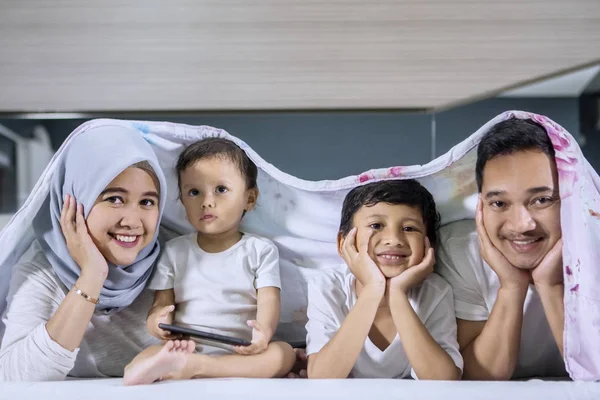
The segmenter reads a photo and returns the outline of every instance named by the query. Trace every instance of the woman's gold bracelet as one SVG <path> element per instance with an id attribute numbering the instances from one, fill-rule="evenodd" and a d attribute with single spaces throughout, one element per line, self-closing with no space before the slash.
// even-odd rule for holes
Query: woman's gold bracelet
<path id="1" fill-rule="evenodd" d="M 94 304 L 98 304 L 99 300 L 99 299 L 93 297 L 84 292 L 76 286 L 74 284 L 72 288 L 71 292 L 72 291 L 77 294 L 84 298 L 85 300 Z"/>

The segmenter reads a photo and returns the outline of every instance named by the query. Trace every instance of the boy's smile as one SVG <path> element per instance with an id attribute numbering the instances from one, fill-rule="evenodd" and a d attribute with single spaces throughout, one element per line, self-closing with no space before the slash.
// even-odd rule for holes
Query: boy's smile
<path id="1" fill-rule="evenodd" d="M 407 262 L 410 255 L 410 253 L 408 252 L 393 250 L 387 250 L 376 254 L 376 262 L 378 265 L 389 266 L 389 267 L 403 265 Z"/>
<path id="2" fill-rule="evenodd" d="M 399 204 L 392 204 L 380 202 L 372 206 L 363 206 L 354 214 L 353 223 L 357 228 L 357 249 L 365 237 L 365 229 L 374 231 L 369 240 L 368 253 L 375 262 L 383 274 L 387 279 L 395 277 L 407 269 L 421 262 L 424 256 L 426 231 L 420 209 L 416 207 Z"/>

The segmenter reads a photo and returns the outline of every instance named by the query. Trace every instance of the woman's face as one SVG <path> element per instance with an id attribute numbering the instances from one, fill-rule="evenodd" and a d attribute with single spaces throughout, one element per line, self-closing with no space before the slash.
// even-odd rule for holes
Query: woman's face
<path id="1" fill-rule="evenodd" d="M 148 171 L 134 167 L 129 167 L 112 180 L 96 200 L 86 220 L 89 233 L 93 241 L 103 256 L 112 264 L 123 266 L 128 266 L 132 264 L 141 250 L 150 243 L 156 231 L 159 217 L 159 190 Z"/>

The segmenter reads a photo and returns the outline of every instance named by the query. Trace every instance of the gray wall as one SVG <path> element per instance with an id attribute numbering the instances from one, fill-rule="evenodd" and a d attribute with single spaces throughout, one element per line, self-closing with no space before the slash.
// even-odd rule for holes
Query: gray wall
<path id="1" fill-rule="evenodd" d="M 548 116 L 567 130 L 578 140 L 580 131 L 579 124 L 579 107 L 577 98 L 553 98 L 549 99 L 529 98 L 499 98 L 482 101 L 450 110 L 435 115 L 436 121 L 436 156 L 442 155 L 456 144 L 463 140 L 495 116 L 507 110 L 517 110 L 528 111 Z"/>
<path id="2" fill-rule="evenodd" d="M 477 130 L 480 126 L 505 110 L 514 109 L 525 110 L 547 115 L 563 126 L 578 139 L 580 133 L 578 100 L 574 98 L 530 99 L 499 98 L 484 101 L 435 114 L 396 112 L 302 112 L 205 114 L 192 117 L 157 117 L 152 119 L 186 123 L 194 125 L 209 125 L 224 129 L 247 142 L 266 160 L 285 172 L 309 180 L 334 179 L 363 172 L 368 169 L 398 165 L 424 164 L 432 159 L 432 118 L 436 123 L 435 156 L 439 156 Z M 12 129 L 28 137 L 35 123 L 42 122 L 51 134 L 53 146 L 57 148 L 73 129 L 85 120 L 62 120 L 28 121 L 0 120 Z M 583 147 L 584 154 L 596 168 L 600 168 L 600 135 L 587 136 L 588 145 Z M 147 117 L 136 117 L 136 119 L 150 119 Z"/>
<path id="3" fill-rule="evenodd" d="M 167 117 L 162 119 L 194 125 L 209 125 L 223 129 L 245 141 L 267 161 L 284 171 L 301 178 L 310 180 L 335 179 L 362 172 L 369 169 L 399 165 L 426 164 L 431 158 L 431 116 L 424 114 L 413 114 L 398 112 L 336 112 L 296 113 L 259 113 L 208 115 L 196 117 Z M 53 136 L 53 145 L 58 146 L 70 132 L 84 120 L 66 121 L 49 121 L 45 124 Z"/>
<path id="4" fill-rule="evenodd" d="M 579 137 L 579 111 L 577 98 L 533 99 L 498 98 L 484 101 L 435 114 L 395 112 L 294 112 L 284 113 L 210 114 L 193 117 L 177 117 L 153 118 L 198 125 L 209 125 L 224 129 L 245 141 L 268 161 L 284 171 L 299 177 L 311 180 L 334 179 L 362 172 L 373 168 L 426 163 L 432 159 L 432 118 L 436 123 L 435 157 L 441 155 L 477 130 L 480 126 L 502 112 L 511 109 L 519 109 L 547 115 L 562 125 L 577 138 Z M 44 122 L 53 136 L 54 145 L 59 145 L 69 133 L 84 120 L 58 121 Z"/>
<path id="5" fill-rule="evenodd" d="M 369 169 L 399 165 L 406 165 L 426 163 L 431 157 L 430 117 L 424 114 L 382 113 L 344 113 L 263 115 L 231 117 L 217 117 L 202 119 L 203 123 L 223 128 L 232 134 L 243 139 L 268 161 L 284 171 L 296 176 L 309 180 L 334 179 L 362 172 Z"/>
<path id="6" fill-rule="evenodd" d="M 584 149 L 584 154 L 587 159 L 597 172 L 600 174 L 600 131 L 598 131 L 593 134 L 586 136 L 586 145 Z"/>
<path id="7" fill-rule="evenodd" d="M 589 87 L 592 91 L 580 97 L 580 103 L 579 101 L 581 120 L 581 132 L 585 137 L 585 146 L 583 150 L 586 157 L 593 167 L 600 173 L 600 72 Z"/>
<path id="8" fill-rule="evenodd" d="M 15 210 L 17 206 L 16 183 L 16 171 L 14 159 L 15 157 L 15 145 L 11 140 L 0 136 L 0 152 L 2 152 L 2 157 L 11 165 L 0 164 L 0 214 L 5 213 L 9 213 Z"/>

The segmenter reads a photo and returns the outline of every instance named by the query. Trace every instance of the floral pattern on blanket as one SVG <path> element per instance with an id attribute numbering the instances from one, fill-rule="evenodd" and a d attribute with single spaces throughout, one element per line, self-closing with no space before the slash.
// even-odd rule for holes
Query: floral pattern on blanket
<path id="1" fill-rule="evenodd" d="M 567 369 L 573 379 L 600 380 L 600 220 L 597 212 L 600 208 L 600 177 L 586 162 L 576 141 L 563 127 L 546 117 L 532 113 L 512 112 L 505 117 L 530 118 L 545 128 L 553 144 L 557 168 L 561 201 L 561 219 L 563 242 L 563 259 L 565 290 L 564 294 L 565 312 L 564 353 Z"/>

